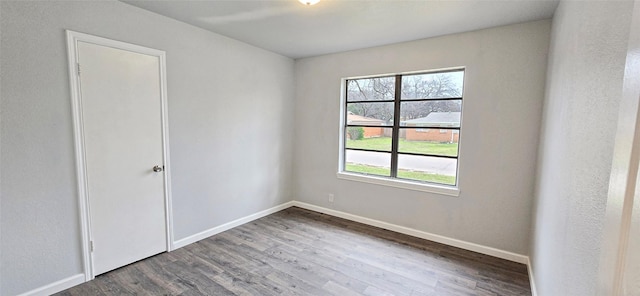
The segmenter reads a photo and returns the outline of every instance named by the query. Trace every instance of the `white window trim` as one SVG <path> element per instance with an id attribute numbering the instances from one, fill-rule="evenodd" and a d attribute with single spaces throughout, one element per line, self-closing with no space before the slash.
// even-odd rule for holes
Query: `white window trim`
<path id="1" fill-rule="evenodd" d="M 385 186 L 417 191 L 433 193 L 457 197 L 459 196 L 460 192 L 459 188 L 450 186 L 427 183 L 421 183 L 413 181 L 406 181 L 402 179 L 378 177 L 370 175 L 351 173 L 343 171 L 337 172 L 337 178 L 340 179 L 360 182 Z"/>
<path id="2" fill-rule="evenodd" d="M 425 183 L 417 181 L 405 180 L 398 178 L 387 178 L 380 176 L 354 173 L 348 172 L 344 170 L 344 127 L 346 118 L 342 115 L 344 112 L 346 98 L 344 90 L 348 79 L 357 79 L 395 75 L 399 74 L 404 75 L 409 75 L 415 73 L 440 72 L 450 70 L 462 70 L 466 72 L 466 67 L 453 67 L 435 70 L 395 73 L 344 78 L 341 79 L 340 96 L 340 103 L 339 148 L 340 150 L 338 160 L 338 171 L 336 174 L 338 179 L 353 181 L 391 187 L 416 191 L 433 193 L 450 196 L 458 197 L 460 193 L 459 184 L 454 186 L 450 186 L 432 183 Z M 460 158 L 458 156 L 457 171 L 459 173 Z"/>

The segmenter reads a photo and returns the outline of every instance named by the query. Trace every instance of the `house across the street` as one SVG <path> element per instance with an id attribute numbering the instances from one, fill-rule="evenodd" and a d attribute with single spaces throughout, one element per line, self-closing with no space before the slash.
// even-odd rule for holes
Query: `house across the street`
<path id="1" fill-rule="evenodd" d="M 350 110 L 347 115 L 347 123 L 351 125 L 377 125 L 384 126 L 384 121 L 379 119 L 362 116 L 354 114 Z M 366 138 L 378 137 L 382 136 L 384 131 L 382 127 L 363 127 L 364 132 L 363 137 Z"/>
<path id="2" fill-rule="evenodd" d="M 409 141 L 427 141 L 453 143 L 457 143 L 459 138 L 459 129 L 442 129 L 439 127 L 460 127 L 460 112 L 431 112 L 425 117 L 402 121 L 402 125 L 410 127 L 419 127 L 414 129 L 406 129 L 405 139 Z"/>

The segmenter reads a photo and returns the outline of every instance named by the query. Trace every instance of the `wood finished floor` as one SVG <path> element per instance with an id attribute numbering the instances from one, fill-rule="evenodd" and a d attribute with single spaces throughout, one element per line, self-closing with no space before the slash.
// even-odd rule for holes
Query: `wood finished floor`
<path id="1" fill-rule="evenodd" d="M 174 251 L 157 255 L 99 276 L 94 280 L 61 292 L 55 295 L 323 295 L 531 295 L 526 265 L 516 263 L 432 242 L 294 207 L 251 222 Z"/>

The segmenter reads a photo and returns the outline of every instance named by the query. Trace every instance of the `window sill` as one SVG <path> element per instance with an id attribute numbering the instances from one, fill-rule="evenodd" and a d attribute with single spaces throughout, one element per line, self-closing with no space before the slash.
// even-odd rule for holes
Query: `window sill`
<path id="1" fill-rule="evenodd" d="M 355 181 L 386 186 L 418 191 L 434 193 L 456 197 L 459 196 L 460 190 L 456 187 L 452 187 L 444 185 L 429 184 L 425 184 L 402 180 L 400 179 L 392 179 L 351 173 L 345 172 L 337 172 L 337 178 L 346 180 Z"/>

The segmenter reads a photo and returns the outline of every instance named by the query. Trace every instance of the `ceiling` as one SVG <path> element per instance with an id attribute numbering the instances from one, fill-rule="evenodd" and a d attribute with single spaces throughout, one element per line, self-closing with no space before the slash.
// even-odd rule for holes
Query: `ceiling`
<path id="1" fill-rule="evenodd" d="M 133 0 L 120 0 L 133 5 L 271 51 L 293 58 L 301 58 L 395 43 L 510 24 L 543 19 L 552 17 L 558 3 L 557 0 L 457 0 L 453 1 L 439 0 L 324 0 L 314 6 L 306 6 L 295 0 L 214 0 L 204 1 L 182 0 L 165 1 Z"/>

